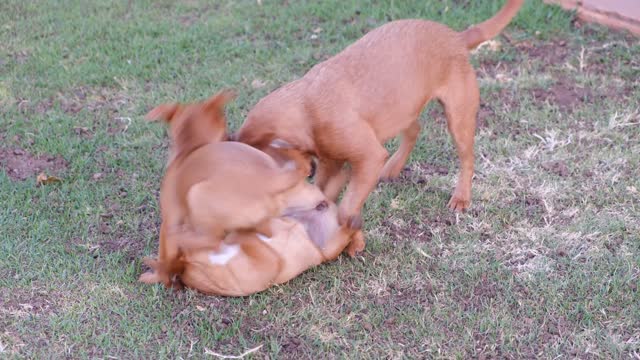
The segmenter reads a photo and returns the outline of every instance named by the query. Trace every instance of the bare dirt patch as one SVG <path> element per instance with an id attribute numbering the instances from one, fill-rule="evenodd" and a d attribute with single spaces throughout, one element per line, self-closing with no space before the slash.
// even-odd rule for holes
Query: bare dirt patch
<path id="1" fill-rule="evenodd" d="M 541 164 L 541 167 L 548 172 L 552 173 L 561 177 L 566 177 L 570 176 L 571 173 L 567 165 L 564 161 L 549 161 L 551 162 L 546 162 Z"/>
<path id="2" fill-rule="evenodd" d="M 119 231 L 111 236 L 105 235 L 99 245 L 100 252 L 107 253 L 113 253 L 121 251 L 124 252 L 124 256 L 127 261 L 133 261 L 142 257 L 144 247 L 145 243 L 139 239 L 123 234 Z"/>
<path id="3" fill-rule="evenodd" d="M 431 234 L 423 225 L 413 221 L 406 222 L 400 218 L 394 219 L 384 219 L 381 224 L 387 237 L 391 239 L 395 242 L 404 242 L 413 240 L 419 242 L 431 242 Z"/>
<path id="4" fill-rule="evenodd" d="M 479 64 L 478 68 L 479 74 L 492 79 L 499 77 L 502 73 L 513 74 L 518 72 L 518 67 L 528 63 L 534 63 L 537 73 L 545 73 L 555 79 L 555 83 L 547 87 L 542 87 L 531 90 L 527 90 L 537 103 L 548 103 L 556 105 L 561 111 L 571 112 L 574 108 L 582 104 L 592 104 L 608 98 L 619 100 L 621 96 L 626 97 L 631 95 L 634 88 L 630 81 L 612 81 L 606 88 L 598 89 L 583 86 L 577 83 L 573 77 L 574 73 L 609 75 L 616 73 L 619 78 L 630 78 L 625 74 L 617 74 L 620 70 L 637 67 L 637 61 L 631 60 L 632 56 L 627 56 L 625 52 L 632 46 L 634 41 L 624 38 L 605 43 L 598 41 L 583 43 L 560 40 L 548 42 L 526 40 L 512 43 L 511 47 L 516 53 L 515 60 L 503 60 L 494 55 L 478 55 Z M 483 96 L 483 106 L 480 110 L 478 116 L 478 124 L 480 128 L 486 125 L 486 120 L 494 116 L 490 100 L 497 98 L 498 102 L 502 102 L 518 107 L 519 99 L 510 95 L 506 89 L 501 89 Z M 567 69 L 574 69 L 572 73 L 567 75 Z"/>
<path id="5" fill-rule="evenodd" d="M 543 42 L 538 42 L 524 41 L 515 45 L 516 49 L 521 53 L 526 54 L 529 59 L 536 59 L 548 64 L 552 64 L 557 66 L 566 62 L 573 50 L 563 39 L 559 41 L 541 43 Z"/>
<path id="6" fill-rule="evenodd" d="M 84 86 L 80 86 L 67 91 L 61 92 L 56 95 L 34 102 L 28 99 L 19 99 L 16 105 L 23 113 L 34 112 L 38 114 L 44 114 L 51 110 L 57 104 L 64 113 L 73 115 L 84 109 L 94 113 L 101 112 L 106 112 L 112 115 L 118 114 L 122 108 L 129 104 L 129 97 L 124 93 L 115 88 L 99 87 L 97 88 Z"/>
<path id="7" fill-rule="evenodd" d="M 494 78 L 500 73 L 518 72 L 518 66 L 527 61 L 533 61 L 557 67 L 561 66 L 569 60 L 572 54 L 579 50 L 574 49 L 567 42 L 563 40 L 551 42 L 545 42 L 525 40 L 518 42 L 508 41 L 509 44 L 505 44 L 505 47 L 512 48 L 516 53 L 514 60 L 505 60 L 490 54 L 480 52 L 478 69 L 481 74 Z"/>
<path id="8" fill-rule="evenodd" d="M 62 109 L 66 113 L 74 114 L 85 108 L 91 112 L 106 111 L 113 113 L 117 113 L 121 107 L 128 103 L 128 99 L 125 95 L 114 89 L 104 88 L 99 88 L 79 87 L 64 94 L 58 94 L 58 100 Z"/>
<path id="9" fill-rule="evenodd" d="M 67 162 L 61 156 L 57 156 L 45 154 L 35 156 L 18 147 L 12 148 L 0 148 L 0 166 L 7 174 L 10 178 L 16 181 L 22 181 L 31 178 L 35 178 L 38 173 L 45 171 L 50 175 L 58 175 L 66 170 Z"/>
<path id="10" fill-rule="evenodd" d="M 62 310 L 61 301 L 64 297 L 63 292 L 46 290 L 33 283 L 30 288 L 23 288 L 3 289 L 0 293 L 0 353 L 11 357 L 21 353 L 27 344 L 37 344 L 37 346 L 45 346 L 48 342 L 42 328 L 46 327 L 47 319 Z M 29 322 L 28 336 L 26 336 L 20 324 Z"/>
<path id="11" fill-rule="evenodd" d="M 460 299 L 460 302 L 466 312 L 467 311 L 474 310 L 474 311 L 481 310 L 486 307 L 486 304 L 497 297 L 502 293 L 504 289 L 502 284 L 492 277 L 485 273 L 484 272 L 476 282 L 471 291 L 470 294 L 466 293 L 460 294 L 456 297 Z"/>
<path id="12" fill-rule="evenodd" d="M 482 128 L 486 128 L 490 125 L 490 119 L 496 118 L 495 117 L 495 112 L 491 106 L 487 104 L 481 103 L 480 106 L 477 116 L 477 128 L 482 129 Z"/>
<path id="13" fill-rule="evenodd" d="M 56 312 L 57 306 L 54 300 L 60 297 L 56 296 L 47 291 L 33 288 L 31 289 L 13 289 L 10 291 L 4 291 L 0 298 L 0 314 L 8 316 L 10 318 L 22 318 L 34 316 L 49 315 Z"/>
<path id="14" fill-rule="evenodd" d="M 537 102 L 548 102 L 556 105 L 563 111 L 571 111 L 576 106 L 583 103 L 592 101 L 594 95 L 590 88 L 579 87 L 575 82 L 565 77 L 560 77 L 554 85 L 546 89 L 540 89 L 540 88 L 532 90 L 532 94 Z"/>
<path id="15" fill-rule="evenodd" d="M 424 162 L 420 162 L 422 163 L 419 163 L 419 167 L 422 173 L 426 175 L 438 175 L 442 176 L 450 174 L 449 173 L 449 168 L 445 166 L 441 166 L 428 163 Z"/>
<path id="16" fill-rule="evenodd" d="M 30 51 L 26 50 L 20 50 L 13 53 L 13 58 L 16 63 L 20 65 L 24 64 L 29 60 L 31 56 Z"/>
<path id="17" fill-rule="evenodd" d="M 200 9 L 195 9 L 192 11 L 179 17 L 179 22 L 185 27 L 189 27 L 195 24 L 200 21 L 203 17 L 207 17 L 211 11 L 217 12 L 220 8 L 219 3 L 214 5 L 207 5 Z"/>
<path id="18" fill-rule="evenodd" d="M 96 259 L 103 255 L 121 252 L 127 261 L 133 261 L 140 258 L 144 255 L 144 248 L 146 244 L 138 235 L 147 232 L 158 234 L 160 225 L 160 217 L 153 212 L 151 206 L 146 205 L 142 205 L 133 210 L 140 215 L 137 224 L 137 228 L 133 233 L 119 216 L 126 212 L 117 200 L 111 199 L 106 199 L 104 212 L 100 214 L 99 219 L 96 223 L 92 224 L 89 230 L 92 239 L 97 239 L 93 244 L 76 244 L 86 249 Z M 126 191 L 120 188 L 119 197 L 122 198 L 127 196 Z"/>
<path id="19" fill-rule="evenodd" d="M 420 185 L 426 183 L 428 178 L 435 175 L 442 176 L 449 174 L 449 168 L 445 166 L 441 166 L 424 162 L 415 163 L 415 167 L 405 166 L 401 172 L 399 177 L 396 179 L 385 180 L 385 182 L 394 183 L 411 183 Z"/>

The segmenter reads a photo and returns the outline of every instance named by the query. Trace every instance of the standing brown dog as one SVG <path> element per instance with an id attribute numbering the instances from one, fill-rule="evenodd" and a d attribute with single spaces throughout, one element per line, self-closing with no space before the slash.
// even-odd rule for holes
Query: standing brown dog
<path id="1" fill-rule="evenodd" d="M 401 20 L 388 23 L 370 32 L 335 56 L 315 66 L 303 77 L 278 89 L 261 100 L 250 112 L 245 122 L 234 137 L 238 140 L 259 148 L 267 146 L 273 138 L 283 139 L 303 152 L 317 156 L 319 160 L 316 183 L 334 201 L 347 178 L 339 174 L 345 162 L 350 163 L 352 174 L 340 207 L 340 221 L 343 225 L 350 218 L 359 214 L 366 199 L 379 179 L 395 178 L 399 175 L 416 142 L 420 128 L 417 118 L 424 107 L 431 99 L 438 99 L 444 107 L 449 131 L 456 146 L 461 165 L 458 181 L 449 203 L 451 209 L 461 211 L 469 207 L 474 166 L 474 138 L 479 100 L 479 91 L 475 73 L 469 62 L 469 50 L 498 34 L 511 21 L 525 0 L 508 0 L 506 4 L 493 18 L 459 33 L 439 23 L 420 20 Z M 399 148 L 390 159 L 382 144 L 398 134 L 403 135 Z"/>
<path id="2" fill-rule="evenodd" d="M 147 115 L 148 120 L 163 119 L 169 124 L 172 143 L 169 164 L 161 186 L 160 201 L 162 216 L 158 261 L 145 261 L 156 271 L 142 275 L 140 280 L 144 282 L 161 282 L 171 286 L 173 275 L 182 273 L 185 265 L 181 258 L 190 252 L 210 248 L 216 249 L 228 232 L 241 230 L 252 231 L 280 214 L 285 205 L 286 193 L 304 182 L 310 170 L 309 160 L 296 153 L 287 153 L 288 149 L 269 149 L 273 153 L 282 152 L 281 165 L 266 153 L 242 143 L 223 141 L 227 139 L 224 106 L 234 95 L 228 91 L 224 91 L 203 102 L 188 104 L 166 104 L 158 106 Z M 274 144 L 279 147 L 287 146 L 284 142 L 276 140 Z"/>

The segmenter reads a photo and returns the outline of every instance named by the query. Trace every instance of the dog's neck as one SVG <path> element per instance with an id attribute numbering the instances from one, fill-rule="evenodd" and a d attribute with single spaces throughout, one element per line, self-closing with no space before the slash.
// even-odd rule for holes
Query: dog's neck
<path id="1" fill-rule="evenodd" d="M 168 164 L 171 164 L 175 162 L 180 162 L 186 158 L 191 154 L 200 148 L 208 144 L 206 141 L 201 143 L 187 147 L 183 147 L 176 149 L 171 149 L 169 155 Z"/>

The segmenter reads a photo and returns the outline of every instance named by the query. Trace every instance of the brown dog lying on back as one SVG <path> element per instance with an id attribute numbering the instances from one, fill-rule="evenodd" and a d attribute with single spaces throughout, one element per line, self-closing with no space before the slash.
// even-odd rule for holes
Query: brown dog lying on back
<path id="1" fill-rule="evenodd" d="M 337 219 L 337 208 L 335 204 L 328 201 L 322 192 L 314 185 L 303 182 L 288 193 L 285 209 L 281 216 L 270 219 L 265 226 L 271 233 L 270 237 L 259 231 L 245 232 L 233 232 L 226 236 L 218 250 L 203 249 L 189 252 L 181 256 L 180 260 L 184 265 L 184 269 L 177 277 L 177 281 L 206 294 L 232 296 L 245 296 L 265 289 L 273 285 L 287 282 L 309 268 L 334 259 L 347 247 L 361 250 L 364 245 L 360 228 L 361 222 L 339 226 Z M 155 278 L 155 273 L 147 273 L 144 277 Z"/>
<path id="2" fill-rule="evenodd" d="M 223 141 L 227 139 L 224 106 L 233 96 L 232 92 L 224 91 L 201 103 L 187 104 L 164 104 L 153 109 L 146 117 L 151 120 L 163 119 L 170 125 L 171 151 L 168 167 L 161 186 L 160 203 L 162 217 L 158 261 L 145 260 L 156 271 L 142 275 L 140 280 L 144 282 L 162 282 L 169 287 L 172 282 L 172 276 L 183 272 L 184 264 L 180 259 L 183 254 L 205 248 L 215 249 L 230 231 L 254 231 L 271 218 L 279 215 L 283 209 L 286 193 L 304 181 L 310 170 L 309 159 L 303 157 L 297 152 L 288 153 L 288 149 L 270 148 L 274 154 L 280 152 L 281 164 L 265 153 L 243 143 Z M 276 140 L 272 143 L 277 147 L 287 144 Z M 269 235 L 268 227 L 263 231 Z"/>
<path id="3" fill-rule="evenodd" d="M 265 148 L 273 138 L 283 139 L 304 153 L 311 154 L 319 158 L 316 183 L 332 201 L 336 199 L 347 178 L 340 174 L 345 162 L 351 164 L 351 177 L 339 209 L 341 223 L 360 214 L 363 204 L 379 179 L 395 178 L 400 174 L 416 142 L 420 128 L 418 117 L 425 105 L 434 98 L 439 100 L 444 107 L 449 131 L 456 146 L 461 165 L 458 181 L 449 203 L 451 209 L 462 211 L 470 206 L 472 180 L 474 169 L 474 138 L 479 100 L 479 91 L 474 70 L 469 62 L 469 50 L 498 34 L 511 21 L 525 0 L 508 0 L 505 6 L 491 19 L 460 33 L 438 23 L 420 20 L 401 20 L 388 23 L 370 32 L 335 56 L 315 66 L 303 77 L 278 89 L 261 100 L 250 112 L 245 122 L 236 134 L 235 139 L 259 148 Z M 388 154 L 382 144 L 398 134 L 402 135 L 401 144 L 393 156 L 387 160 Z"/>

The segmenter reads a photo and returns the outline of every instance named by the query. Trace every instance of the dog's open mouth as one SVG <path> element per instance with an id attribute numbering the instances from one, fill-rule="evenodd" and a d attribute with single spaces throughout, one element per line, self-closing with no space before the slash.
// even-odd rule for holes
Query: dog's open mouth
<path id="1" fill-rule="evenodd" d="M 313 159 L 311 159 L 310 162 L 310 171 L 308 177 L 310 179 L 314 178 L 314 177 L 316 173 L 317 168 L 317 164 L 315 160 Z"/>

